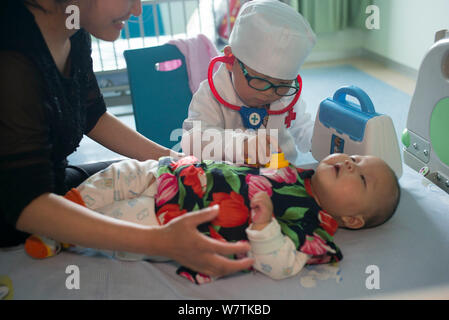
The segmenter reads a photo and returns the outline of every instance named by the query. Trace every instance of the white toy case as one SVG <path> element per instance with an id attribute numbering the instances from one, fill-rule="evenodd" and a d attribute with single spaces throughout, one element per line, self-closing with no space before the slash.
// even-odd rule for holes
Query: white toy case
<path id="1" fill-rule="evenodd" d="M 322 101 L 318 110 L 315 121 L 312 142 L 312 155 L 318 161 L 333 153 L 345 153 L 349 155 L 373 155 L 381 158 L 393 169 L 399 179 L 402 174 L 402 163 L 401 156 L 396 134 L 393 123 L 390 117 L 386 115 L 376 113 L 371 100 L 367 94 L 361 89 L 355 86 L 348 86 L 340 88 L 336 91 L 332 99 L 328 98 Z M 347 100 L 346 95 L 354 96 L 359 102 L 359 105 Z"/>
<path id="2" fill-rule="evenodd" d="M 434 45 L 429 50 L 423 60 L 420 67 L 416 86 L 411 103 L 408 116 L 407 126 L 402 135 L 404 162 L 412 168 L 421 173 L 442 189 L 449 193 L 449 33 L 446 29 L 436 33 Z"/>

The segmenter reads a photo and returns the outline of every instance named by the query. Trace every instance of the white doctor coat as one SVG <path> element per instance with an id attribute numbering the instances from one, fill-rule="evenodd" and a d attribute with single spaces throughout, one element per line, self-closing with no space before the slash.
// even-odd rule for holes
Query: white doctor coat
<path id="1" fill-rule="evenodd" d="M 221 152 L 211 155 L 205 152 L 200 155 L 204 160 L 206 154 L 206 158 L 235 162 L 235 154 L 234 149 L 237 139 L 248 137 L 255 132 L 244 128 L 240 113 L 225 106 L 216 100 L 211 91 L 207 79 L 200 84 L 198 91 L 194 94 L 189 107 L 188 117 L 183 124 L 184 131 L 181 146 L 185 153 L 199 156 L 194 150 L 210 148 L 211 140 L 203 135 L 207 129 L 215 129 L 214 134 L 219 133 L 222 141 L 213 141 L 214 148 L 220 148 Z M 290 128 L 286 128 L 285 122 L 288 112 L 280 115 L 269 115 L 266 127 L 262 125 L 259 129 L 265 129 L 269 135 L 271 129 L 277 129 L 277 139 L 286 159 L 292 162 L 296 161 L 298 153 L 297 148 L 301 152 L 306 153 L 310 151 L 314 124 L 309 113 L 305 113 L 306 103 L 300 98 L 293 108 L 297 118 L 291 122 Z M 235 92 L 230 74 L 223 63 L 214 75 L 214 84 L 221 97 L 228 103 L 239 106 L 245 105 Z M 294 97 L 283 97 L 270 105 L 270 110 L 281 110 L 290 104 Z"/>

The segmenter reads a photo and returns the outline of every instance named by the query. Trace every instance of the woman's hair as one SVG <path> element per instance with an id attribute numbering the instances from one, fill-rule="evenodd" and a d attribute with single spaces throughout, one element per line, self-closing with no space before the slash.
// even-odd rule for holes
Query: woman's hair
<path id="1" fill-rule="evenodd" d="M 37 0 L 21 0 L 23 3 L 39 9 L 45 12 L 47 11 L 42 7 L 42 6 L 37 3 Z M 61 4 L 65 2 L 67 2 L 70 0 L 52 0 L 57 4 Z"/>

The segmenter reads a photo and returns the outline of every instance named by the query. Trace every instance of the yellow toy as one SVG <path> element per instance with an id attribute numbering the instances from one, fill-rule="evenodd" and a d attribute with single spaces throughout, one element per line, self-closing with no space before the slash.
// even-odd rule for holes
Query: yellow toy
<path id="1" fill-rule="evenodd" d="M 257 168 L 262 167 L 274 169 L 278 169 L 283 168 L 289 166 L 289 162 L 285 159 L 284 153 L 280 152 L 276 153 L 272 153 L 270 161 L 266 164 L 264 165 L 256 164 L 251 164 L 251 160 L 250 158 L 246 159 L 245 163 L 250 166 L 252 167 L 256 167 Z"/>
<path id="2" fill-rule="evenodd" d="M 0 275 L 0 300 L 11 300 L 13 299 L 14 291 L 12 283 L 12 281 L 9 277 L 4 275 Z"/>
<path id="3" fill-rule="evenodd" d="M 266 168 L 277 169 L 283 168 L 289 166 L 289 162 L 286 160 L 283 152 L 278 152 L 280 153 L 273 153 L 271 156 L 270 162 L 265 165 Z"/>

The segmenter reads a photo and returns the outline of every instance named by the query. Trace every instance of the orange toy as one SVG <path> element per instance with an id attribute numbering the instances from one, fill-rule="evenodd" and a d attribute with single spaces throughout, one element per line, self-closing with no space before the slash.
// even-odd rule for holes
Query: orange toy
<path id="1" fill-rule="evenodd" d="M 24 248 L 26 253 L 33 258 L 38 259 L 42 259 L 54 256 L 58 254 L 62 249 L 66 249 L 72 246 L 72 245 L 59 242 L 49 238 L 37 235 L 32 235 L 26 239 Z M 78 190 L 72 188 L 64 197 L 67 199 L 80 205 L 85 206 L 85 204 Z"/>

